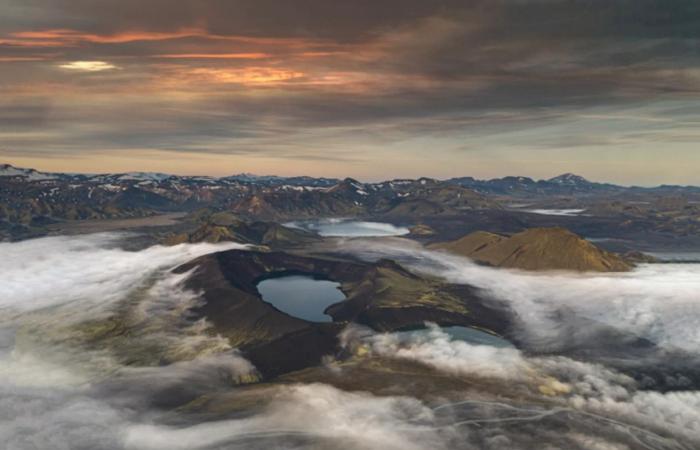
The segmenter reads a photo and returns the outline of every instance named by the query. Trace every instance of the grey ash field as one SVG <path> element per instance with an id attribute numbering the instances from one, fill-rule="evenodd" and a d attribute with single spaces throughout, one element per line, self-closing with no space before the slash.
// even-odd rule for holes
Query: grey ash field
<path id="1" fill-rule="evenodd" d="M 570 174 L 539 182 L 522 176 L 483 181 L 470 178 L 397 180 L 374 183 L 330 179 L 236 176 L 216 178 L 137 173 L 97 175 L 53 174 L 0 165 L 0 440 L 7 449 L 213 449 L 250 448 L 515 449 L 688 450 L 700 447 L 700 249 L 700 188 L 679 186 L 627 187 L 592 182 Z M 308 321 L 287 297 L 316 299 L 323 321 Z M 281 283 L 270 297 L 262 297 L 261 282 Z M 324 289 L 334 289 L 332 299 L 324 302 Z"/>

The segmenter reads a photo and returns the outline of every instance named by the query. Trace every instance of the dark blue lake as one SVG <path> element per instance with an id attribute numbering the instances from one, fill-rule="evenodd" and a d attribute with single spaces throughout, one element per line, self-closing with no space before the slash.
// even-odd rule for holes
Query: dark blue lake
<path id="1" fill-rule="evenodd" d="M 316 279 L 310 276 L 298 275 L 289 275 L 280 277 L 265 279 L 256 286 L 264 300 L 289 315 L 313 322 L 332 322 L 331 317 L 323 313 L 327 307 L 346 298 L 339 288 L 340 284 L 335 282 Z"/>

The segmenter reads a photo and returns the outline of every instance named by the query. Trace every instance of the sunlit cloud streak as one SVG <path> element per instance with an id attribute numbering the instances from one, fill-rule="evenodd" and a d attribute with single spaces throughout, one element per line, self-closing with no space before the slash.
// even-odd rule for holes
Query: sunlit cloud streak
<path id="1" fill-rule="evenodd" d="M 59 65 L 60 68 L 70 70 L 92 72 L 97 72 L 109 70 L 117 69 L 118 67 L 110 63 L 102 61 L 75 61 Z"/>
<path id="2" fill-rule="evenodd" d="M 186 53 L 182 54 L 169 54 L 155 55 L 156 58 L 177 59 L 254 59 L 262 59 L 270 57 L 272 55 L 265 53 Z"/>

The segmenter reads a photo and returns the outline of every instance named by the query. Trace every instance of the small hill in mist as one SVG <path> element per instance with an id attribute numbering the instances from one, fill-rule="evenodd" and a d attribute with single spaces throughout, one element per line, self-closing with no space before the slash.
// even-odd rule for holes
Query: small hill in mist
<path id="1" fill-rule="evenodd" d="M 516 268 L 526 270 L 562 270 L 608 272 L 630 271 L 633 266 L 617 255 L 603 250 L 565 228 L 554 228 L 532 228 L 509 237 L 481 231 L 472 233 L 455 241 L 433 244 L 431 248 L 444 250 L 470 258 L 478 262 L 497 267 Z"/>
<path id="2" fill-rule="evenodd" d="M 167 245 L 175 245 L 183 243 L 197 243 L 202 242 L 215 243 L 229 241 L 248 244 L 263 245 L 273 247 L 309 244 L 319 239 L 314 233 L 284 226 L 274 222 L 266 222 L 258 221 L 250 223 L 239 219 L 234 215 L 223 213 L 218 213 L 202 218 L 202 222 L 196 228 L 182 233 L 169 235 L 162 241 Z"/>

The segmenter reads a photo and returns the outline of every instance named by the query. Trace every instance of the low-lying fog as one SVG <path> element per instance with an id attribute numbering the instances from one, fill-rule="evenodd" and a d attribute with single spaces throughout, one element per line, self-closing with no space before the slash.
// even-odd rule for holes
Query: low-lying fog
<path id="1" fill-rule="evenodd" d="M 322 236 L 331 237 L 371 237 L 402 236 L 410 233 L 409 228 L 396 226 L 388 223 L 364 221 L 360 221 L 345 219 L 322 219 L 314 220 L 290 222 L 284 225 L 294 228 L 297 228 L 315 232 Z"/>
<path id="2" fill-rule="evenodd" d="M 561 216 L 565 216 L 572 217 L 581 215 L 587 210 L 583 209 L 525 209 L 524 211 L 529 213 L 542 215 Z"/>
<path id="3" fill-rule="evenodd" d="M 572 344 L 572 340 L 589 341 L 597 331 L 615 330 L 649 340 L 669 351 L 680 350 L 694 354 L 700 347 L 700 264 L 647 264 L 627 273 L 579 274 L 559 272 L 537 273 L 491 268 L 475 264 L 466 259 L 439 252 L 429 251 L 405 239 L 381 241 L 343 241 L 344 251 L 370 259 L 385 257 L 393 258 L 416 270 L 437 275 L 455 283 L 467 283 L 481 288 L 495 301 L 513 310 L 520 321 L 519 327 L 513 331 L 534 351 L 559 351 Z"/>
<path id="4" fill-rule="evenodd" d="M 428 402 L 414 397 L 410 386 L 396 385 L 392 395 L 378 396 L 363 392 L 347 392 L 322 383 L 271 385 L 255 400 L 226 413 L 195 414 L 179 407 L 204 395 L 215 396 L 252 388 L 239 385 L 256 379 L 256 369 L 203 321 L 190 321 L 185 312 L 199 301 L 198 294 L 182 288 L 186 275 L 171 274 L 169 269 L 203 254 L 243 246 L 235 244 L 194 244 L 126 251 L 118 245 L 128 235 L 98 234 L 74 237 L 53 237 L 0 245 L 0 413 L 0 440 L 6 449 L 93 449 L 359 448 L 406 449 L 443 448 L 490 449 L 691 449 L 700 447 L 700 396 L 696 369 L 700 345 L 700 265 L 646 265 L 630 273 L 610 275 L 534 274 L 481 267 L 467 260 L 427 250 L 404 239 L 349 240 L 339 243 L 343 250 L 365 258 L 394 257 L 412 268 L 455 282 L 477 285 L 498 305 L 510 309 L 517 318 L 511 337 L 521 349 L 465 343 L 432 326 L 422 333 L 378 334 L 351 324 L 342 335 L 347 348 L 363 348 L 369 356 L 419 362 L 434 370 L 436 377 L 459 377 L 503 387 L 498 395 L 484 394 Z M 343 377 L 342 364 L 332 370 Z"/>

